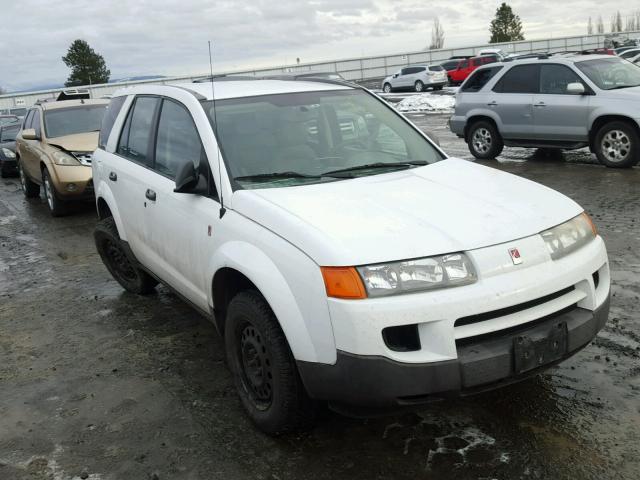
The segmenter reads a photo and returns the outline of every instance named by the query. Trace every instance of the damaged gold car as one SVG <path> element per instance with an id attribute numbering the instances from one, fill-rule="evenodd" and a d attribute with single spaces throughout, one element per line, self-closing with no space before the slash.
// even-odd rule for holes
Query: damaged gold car
<path id="1" fill-rule="evenodd" d="M 20 132 L 16 138 L 16 154 L 21 184 L 25 196 L 29 198 L 38 197 L 42 185 L 49 210 L 53 216 L 61 216 L 67 212 L 68 203 L 93 197 L 93 187 L 91 163 L 94 151 L 98 144 L 98 135 L 105 109 L 108 104 L 107 100 L 65 100 L 52 102 L 42 102 L 35 105 L 28 111 Z"/>

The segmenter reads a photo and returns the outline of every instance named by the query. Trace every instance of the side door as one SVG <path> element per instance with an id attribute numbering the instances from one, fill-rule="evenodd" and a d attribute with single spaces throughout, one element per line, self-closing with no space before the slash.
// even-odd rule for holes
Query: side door
<path id="1" fill-rule="evenodd" d="M 403 88 L 404 87 L 408 87 L 414 84 L 411 80 L 412 72 L 412 67 L 406 67 L 401 70 L 399 75 L 396 79 L 394 86 Z"/>
<path id="2" fill-rule="evenodd" d="M 111 189 L 118 202 L 118 209 L 121 213 L 122 222 L 126 237 L 132 250 L 139 261 L 145 266 L 154 271 L 153 265 L 149 262 L 152 257 L 146 244 L 144 221 L 148 201 L 145 195 L 147 188 L 146 178 L 152 174 L 153 158 L 153 131 L 159 110 L 161 99 L 155 96 L 140 95 L 135 98 L 131 104 L 121 131 L 116 150 L 114 155 L 110 155 L 108 164 L 103 165 L 104 170 L 103 175 L 107 177 Z"/>
<path id="3" fill-rule="evenodd" d="M 506 71 L 502 78 L 497 82 L 488 98 L 487 106 L 495 113 L 499 120 L 498 127 L 502 136 L 506 138 L 523 139 L 534 138 L 533 103 L 534 94 L 538 92 L 539 65 L 535 64 L 515 66 Z"/>
<path id="4" fill-rule="evenodd" d="M 537 139 L 542 139 L 558 141 L 586 141 L 588 137 L 588 115 L 591 95 L 587 94 L 578 95 L 567 93 L 567 86 L 571 83 L 582 83 L 587 93 L 591 90 L 572 69 L 564 65 L 548 63 L 540 65 L 539 93 L 535 94 L 533 99 L 534 131 Z"/>
<path id="5" fill-rule="evenodd" d="M 469 69 L 470 59 L 465 59 L 460 62 L 455 70 L 451 71 L 450 74 L 451 79 L 455 82 L 462 82 L 466 77 L 466 73 Z"/>
<path id="6" fill-rule="evenodd" d="M 43 127 L 42 126 L 42 118 L 41 109 L 34 109 L 30 127 L 35 130 L 36 138 L 35 140 L 27 140 L 29 154 L 26 161 L 23 163 L 23 167 L 31 178 L 38 183 L 41 183 L 40 159 L 43 155 L 42 140 Z"/>
<path id="7" fill-rule="evenodd" d="M 219 236 L 220 207 L 209 165 L 198 130 L 188 109 L 175 99 L 163 98 L 155 136 L 154 174 L 146 176 L 147 206 L 145 213 L 146 245 L 156 274 L 192 302 L 204 310 L 208 309 L 207 294 L 211 286 L 210 279 L 206 278 L 207 261 Z M 206 193 L 199 194 L 174 192 L 176 175 L 186 163 L 191 163 L 201 175 L 201 180 Z"/>

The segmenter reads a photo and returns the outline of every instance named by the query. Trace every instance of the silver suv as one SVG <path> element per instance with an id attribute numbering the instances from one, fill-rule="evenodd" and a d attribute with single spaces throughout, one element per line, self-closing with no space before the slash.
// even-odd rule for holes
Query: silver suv
<path id="1" fill-rule="evenodd" d="M 397 72 L 383 79 L 382 84 L 382 89 L 385 93 L 389 93 L 394 90 L 407 89 L 415 90 L 417 92 L 422 92 L 428 87 L 433 87 L 434 90 L 441 90 L 448 82 L 446 71 L 441 65 L 433 64 L 435 65 L 416 65 L 403 68 Z"/>
<path id="2" fill-rule="evenodd" d="M 640 161 L 640 67 L 614 56 L 602 55 L 574 55 L 557 55 L 528 60 L 500 63 L 477 69 L 464 83 L 457 94 L 455 111 L 449 122 L 451 130 L 460 137 L 464 137 L 473 156 L 479 159 L 496 158 L 505 145 L 510 146 L 570 149 L 589 147 L 601 163 L 609 167 L 631 167 Z"/>

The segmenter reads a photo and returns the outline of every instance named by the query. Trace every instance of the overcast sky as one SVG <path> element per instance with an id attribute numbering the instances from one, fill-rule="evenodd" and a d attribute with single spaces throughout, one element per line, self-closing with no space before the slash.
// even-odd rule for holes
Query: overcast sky
<path id="1" fill-rule="evenodd" d="M 218 71 L 294 63 L 297 56 L 304 62 L 419 50 L 428 46 L 433 18 L 438 15 L 445 31 L 445 47 L 455 47 L 488 42 L 488 27 L 500 0 L 460 0 L 453 2 L 419 0 L 207 0 L 66 0 L 62 2 L 47 0 L 0 0 L 0 15 L 3 31 L 0 40 L 0 86 L 11 91 L 64 82 L 70 72 L 60 59 L 75 38 L 85 39 L 99 53 L 103 55 L 113 78 L 152 74 L 181 75 L 205 73 L 208 69 L 207 40 L 213 40 Z M 608 30 L 610 14 L 621 7 L 623 15 L 630 14 L 631 3 L 608 0 L 517 0 L 509 2 L 523 22 L 525 38 L 530 39 L 586 33 L 587 18 L 602 14 Z"/>

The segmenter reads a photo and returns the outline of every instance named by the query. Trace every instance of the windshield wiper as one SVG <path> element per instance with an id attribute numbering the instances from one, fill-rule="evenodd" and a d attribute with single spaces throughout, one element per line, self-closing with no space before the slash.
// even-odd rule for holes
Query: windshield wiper
<path id="1" fill-rule="evenodd" d="M 343 176 L 340 174 L 346 174 L 363 170 L 384 168 L 387 169 L 391 168 L 406 169 L 416 166 L 421 166 L 428 165 L 428 161 L 419 161 L 397 162 L 380 162 L 355 166 L 329 171 L 322 174 L 325 176 L 336 176 L 334 177 Z"/>
<path id="2" fill-rule="evenodd" d="M 323 177 L 320 175 L 311 175 L 293 171 L 288 171 L 284 172 L 275 172 L 258 174 L 242 176 L 234 177 L 235 180 L 244 181 L 256 181 L 274 179 L 299 178 L 303 178 L 318 179 Z"/>

